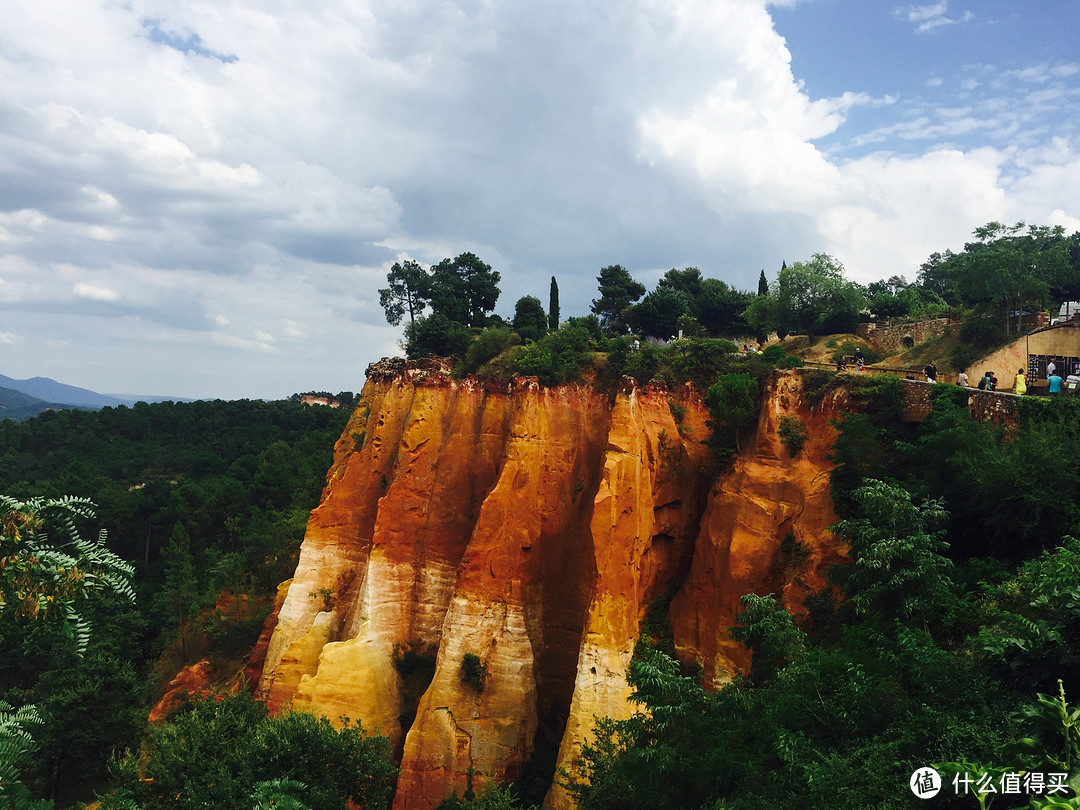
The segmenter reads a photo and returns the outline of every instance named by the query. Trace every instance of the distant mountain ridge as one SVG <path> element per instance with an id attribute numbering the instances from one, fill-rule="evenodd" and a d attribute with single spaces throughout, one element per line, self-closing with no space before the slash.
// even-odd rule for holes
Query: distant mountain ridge
<path id="1" fill-rule="evenodd" d="M 104 407 L 129 406 L 139 401 L 157 402 L 170 400 L 180 402 L 191 402 L 191 398 L 160 396 L 108 395 L 90 390 L 58 382 L 49 378 L 39 376 L 24 380 L 17 380 L 0 374 L 0 388 L 23 394 L 43 402 L 45 406 L 41 410 L 66 406 L 71 407 L 94 409 Z"/>
<path id="2" fill-rule="evenodd" d="M 36 377 L 25 380 L 16 380 L 0 374 L 0 387 L 8 388 L 47 402 L 71 406 L 96 408 L 129 404 L 127 401 L 82 388 L 61 383 L 45 377 Z"/>

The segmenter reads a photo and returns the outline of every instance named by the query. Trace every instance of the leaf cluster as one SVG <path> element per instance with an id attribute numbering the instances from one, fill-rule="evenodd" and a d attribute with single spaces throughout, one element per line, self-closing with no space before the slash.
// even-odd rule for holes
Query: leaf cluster
<path id="1" fill-rule="evenodd" d="M 304 784 L 303 801 L 311 810 L 344 810 L 347 800 L 368 808 L 388 807 L 397 773 L 386 737 L 366 736 L 360 727 L 346 721 L 336 730 L 327 719 L 300 712 L 291 712 L 273 719 L 245 691 L 231 697 L 216 696 L 197 702 L 153 733 L 143 780 L 128 787 L 145 810 L 160 808 L 246 807 L 257 784 L 277 779 L 295 780 Z"/>

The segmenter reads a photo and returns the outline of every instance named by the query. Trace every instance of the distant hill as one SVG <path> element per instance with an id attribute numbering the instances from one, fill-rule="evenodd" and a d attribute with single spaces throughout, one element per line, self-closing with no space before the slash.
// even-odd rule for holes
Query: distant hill
<path id="1" fill-rule="evenodd" d="M 47 402 L 10 388 L 0 387 L 0 420 L 9 419 L 20 421 L 33 417 L 47 410 L 61 409 L 68 406 L 59 403 Z"/>
<path id="2" fill-rule="evenodd" d="M 85 389 L 57 382 L 49 378 L 37 377 L 26 380 L 16 380 L 0 374 L 0 387 L 7 388 L 46 402 L 70 406 L 96 408 L 129 404 L 124 400 L 101 394 Z"/>
<path id="3" fill-rule="evenodd" d="M 52 408 L 67 407 L 87 408 L 94 409 L 104 407 L 129 406 L 139 401 L 150 403 L 167 401 L 190 402 L 195 400 L 187 398 L 153 395 L 137 395 L 102 394 L 91 390 L 65 384 L 43 377 L 36 377 L 25 380 L 17 380 L 0 374 L 0 387 L 17 392 L 47 404 L 38 411 Z M 0 418 L 17 418 L 12 416 Z"/>

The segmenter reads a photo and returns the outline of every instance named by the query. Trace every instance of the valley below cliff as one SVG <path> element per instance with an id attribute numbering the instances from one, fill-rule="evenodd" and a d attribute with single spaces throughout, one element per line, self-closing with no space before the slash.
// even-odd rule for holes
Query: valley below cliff
<path id="1" fill-rule="evenodd" d="M 807 596 L 826 588 L 825 571 L 845 558 L 845 546 L 827 528 L 835 523 L 828 478 L 835 420 L 846 402 L 840 388 L 810 408 L 798 371 L 779 371 L 769 379 L 754 435 L 720 476 L 706 446 L 708 409 L 694 387 L 638 386 L 627 377 L 614 392 L 581 383 L 545 388 L 529 377 L 505 385 L 453 379 L 439 364 L 384 361 L 372 365 L 357 407 L 338 442 L 320 504 L 311 514 L 294 577 L 277 614 L 257 692 L 274 713 L 289 708 L 356 720 L 389 738 L 402 760 L 394 807 L 433 808 L 454 789 L 460 796 L 469 784 L 529 778 L 547 787 L 545 805 L 561 809 L 573 803 L 553 777 L 556 767 L 574 773 L 576 758 L 599 716 L 625 718 L 634 711 L 626 674 L 651 605 L 670 622 L 670 642 L 682 661 L 701 663 L 704 684 L 717 688 L 749 668 L 749 653 L 730 634 L 741 595 L 775 593 L 789 610 L 800 611 Z M 801 420 L 809 438 L 795 455 L 780 439 L 783 417 Z"/>

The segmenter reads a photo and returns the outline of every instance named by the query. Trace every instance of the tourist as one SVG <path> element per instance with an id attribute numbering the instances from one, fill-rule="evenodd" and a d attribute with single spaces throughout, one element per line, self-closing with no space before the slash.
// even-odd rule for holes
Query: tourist
<path id="1" fill-rule="evenodd" d="M 930 383 L 936 383 L 936 379 L 937 371 L 935 361 L 931 360 L 928 365 L 923 368 L 926 376 L 926 381 Z"/>
<path id="2" fill-rule="evenodd" d="M 995 372 L 991 371 L 990 374 L 990 378 L 988 386 L 988 390 L 996 391 L 998 387 L 998 379 Z"/>
<path id="3" fill-rule="evenodd" d="M 991 371 L 986 371 L 983 376 L 980 380 L 977 386 L 978 390 L 990 390 Z"/>
<path id="4" fill-rule="evenodd" d="M 1014 393 L 1021 396 L 1025 394 L 1027 389 L 1025 372 L 1023 368 L 1020 368 L 1017 373 L 1014 386 Z"/>
<path id="5" fill-rule="evenodd" d="M 1051 395 L 1057 394 L 1061 392 L 1062 378 L 1057 374 L 1056 370 L 1050 374 L 1048 378 L 1048 393 Z"/>
<path id="6" fill-rule="evenodd" d="M 1047 379 L 1054 375 L 1056 371 L 1056 363 L 1055 358 L 1051 358 L 1047 365 Z"/>
<path id="7" fill-rule="evenodd" d="M 966 372 L 966 368 L 959 371 L 957 378 L 957 386 L 969 387 L 970 385 L 968 376 Z"/>

